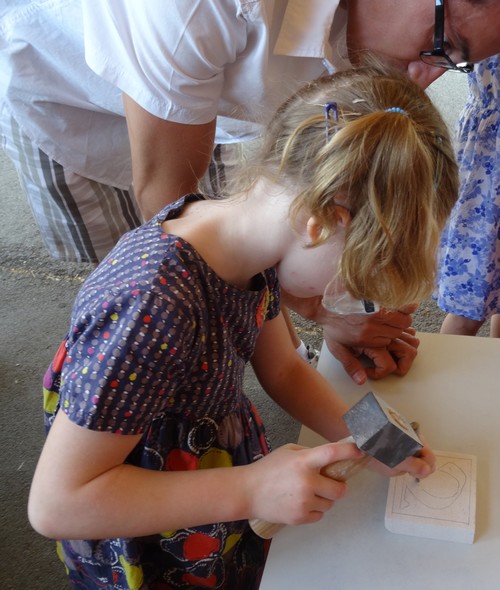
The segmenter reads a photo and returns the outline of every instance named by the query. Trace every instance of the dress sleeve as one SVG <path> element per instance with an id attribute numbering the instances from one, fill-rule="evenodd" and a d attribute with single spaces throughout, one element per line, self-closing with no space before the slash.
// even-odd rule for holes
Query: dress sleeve
<path id="1" fill-rule="evenodd" d="M 142 432 L 142 428 L 162 412 L 169 410 L 173 402 L 173 393 L 185 375 L 183 355 L 190 348 L 191 331 L 183 329 L 190 319 L 182 317 L 178 310 L 173 315 L 167 299 L 152 292 L 147 292 L 114 297 L 106 296 L 98 299 L 89 310 L 73 324 L 73 334 L 68 341 L 68 352 L 61 375 L 60 406 L 73 422 L 89 429 L 127 434 L 137 434 Z"/>
<path id="2" fill-rule="evenodd" d="M 157 117 L 181 123 L 202 124 L 210 121 L 217 116 L 217 106 L 222 90 L 226 65 L 235 62 L 247 45 L 247 29 L 245 17 L 238 2 L 234 0 L 149 0 L 142 2 L 135 0 L 83 0 L 86 59 L 91 68 L 110 82 L 117 86 L 145 109 Z"/>

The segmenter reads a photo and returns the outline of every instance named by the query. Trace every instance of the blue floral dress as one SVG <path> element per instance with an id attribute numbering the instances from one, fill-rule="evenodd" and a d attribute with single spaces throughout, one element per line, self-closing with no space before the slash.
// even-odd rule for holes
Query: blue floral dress
<path id="1" fill-rule="evenodd" d="M 437 299 L 439 307 L 444 311 L 482 322 L 500 311 L 500 135 L 499 128 L 500 112 L 500 54 L 477 64 L 473 73 L 468 75 L 469 96 L 458 123 L 458 156 L 461 185 L 460 194 L 442 237 L 440 252 Z"/>
<path id="2" fill-rule="evenodd" d="M 277 316 L 280 307 L 276 272 L 272 269 L 255 276 L 251 290 L 241 290 L 221 280 L 187 241 L 162 231 L 161 221 L 180 215 L 186 203 L 201 197 L 192 194 L 163 210 L 152 221 L 126 234 L 82 286 L 73 309 L 70 329 L 44 379 L 44 406 L 47 429 L 60 409 L 80 427 L 119 434 L 143 434 L 140 442 L 126 461 L 145 469 L 174 471 L 249 464 L 270 451 L 260 417 L 243 391 L 243 374 L 264 320 Z M 117 590 L 162 590 L 198 588 L 257 589 L 268 545 L 251 531 L 246 521 L 217 523 L 185 530 L 160 531 L 154 536 L 132 539 L 59 541 L 58 552 L 65 565 L 73 588 Z"/>

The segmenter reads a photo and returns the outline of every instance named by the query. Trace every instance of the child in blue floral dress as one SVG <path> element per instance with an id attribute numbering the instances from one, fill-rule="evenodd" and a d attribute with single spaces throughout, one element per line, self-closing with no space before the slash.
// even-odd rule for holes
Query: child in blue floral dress
<path id="1" fill-rule="evenodd" d="M 345 492 L 345 484 L 321 475 L 322 467 L 337 460 L 360 457 L 360 451 L 350 442 L 330 443 L 310 450 L 289 444 L 271 453 L 262 422 L 243 390 L 244 367 L 250 360 L 265 391 L 294 417 L 333 442 L 348 434 L 341 417 L 348 408 L 324 378 L 296 354 L 279 308 L 280 284 L 296 297 L 320 296 L 335 275 L 354 299 L 368 298 L 390 309 L 422 300 L 432 288 L 438 239 L 454 201 L 458 181 L 452 147 L 444 123 L 424 92 L 404 75 L 372 66 L 318 80 L 298 92 L 278 110 L 245 189 L 224 200 L 210 200 L 191 194 L 170 205 L 143 226 L 126 234 L 82 286 L 74 305 L 69 330 L 45 378 L 45 406 L 48 434 L 34 477 L 29 502 L 29 518 L 37 531 L 58 541 L 58 552 L 74 589 L 159 590 L 206 588 L 251 590 L 258 588 L 268 545 L 250 529 L 249 518 L 288 524 L 316 522 Z M 433 471 L 434 455 L 426 446 L 421 457 L 412 457 L 393 470 L 373 465 L 381 472 L 391 476 L 403 470 L 423 478 Z"/>
<path id="2" fill-rule="evenodd" d="M 458 159 L 461 184 L 459 197 L 443 235 L 440 253 L 437 300 L 439 307 L 448 313 L 441 328 L 441 333 L 475 335 L 484 322 L 491 318 L 490 331 L 491 336 L 500 337 L 500 254 L 500 54 L 478 63 L 473 73 L 468 75 L 469 97 L 458 122 Z"/>

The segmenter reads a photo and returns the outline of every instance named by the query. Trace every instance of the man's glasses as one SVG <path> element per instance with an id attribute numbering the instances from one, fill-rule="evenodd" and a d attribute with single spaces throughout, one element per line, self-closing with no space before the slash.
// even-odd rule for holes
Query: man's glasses
<path id="1" fill-rule="evenodd" d="M 445 7 L 445 0 L 436 0 L 435 5 L 434 47 L 432 51 L 420 51 L 420 58 L 423 62 L 429 65 L 459 72 L 466 73 L 472 72 L 474 67 L 473 64 L 464 62 L 458 64 L 454 63 L 445 51 L 444 46 Z"/>

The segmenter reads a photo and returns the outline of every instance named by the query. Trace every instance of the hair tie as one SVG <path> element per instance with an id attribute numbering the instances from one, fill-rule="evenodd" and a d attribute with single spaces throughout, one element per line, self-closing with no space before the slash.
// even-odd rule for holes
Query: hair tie
<path id="1" fill-rule="evenodd" d="M 391 107 L 386 109 L 385 108 L 384 112 L 388 112 L 397 113 L 401 114 L 407 117 L 409 117 L 409 114 L 403 109 L 399 107 Z"/>

